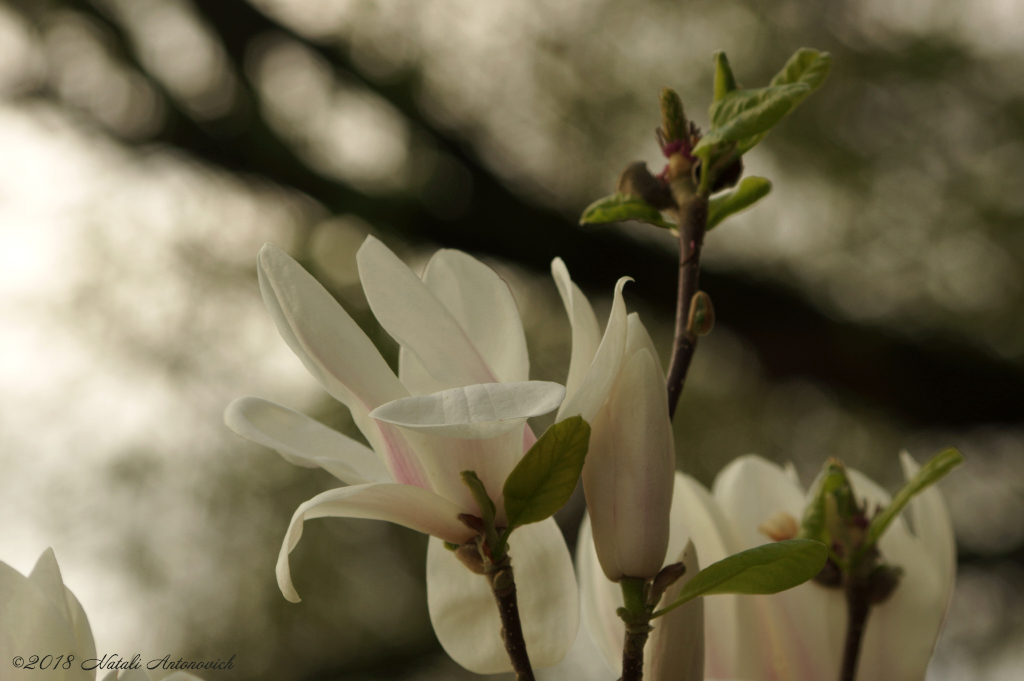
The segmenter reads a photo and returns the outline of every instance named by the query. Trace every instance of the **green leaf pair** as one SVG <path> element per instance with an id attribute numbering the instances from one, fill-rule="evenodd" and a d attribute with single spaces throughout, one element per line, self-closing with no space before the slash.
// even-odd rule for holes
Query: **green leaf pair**
<path id="1" fill-rule="evenodd" d="M 752 176 L 743 179 L 735 189 L 711 198 L 709 202 L 706 230 L 710 230 L 728 217 L 750 207 L 769 194 L 772 188 L 772 183 L 767 178 Z"/>
<path id="2" fill-rule="evenodd" d="M 657 618 L 698 597 L 721 594 L 742 594 L 747 595 L 774 594 L 797 586 L 815 577 L 824 566 L 828 556 L 827 548 L 819 542 L 805 539 L 794 539 L 760 546 L 730 556 L 703 569 L 683 586 L 675 601 L 654 613 L 652 618 Z"/>
<path id="3" fill-rule="evenodd" d="M 738 88 L 725 54 L 721 52 L 716 53 L 715 100 L 710 109 L 711 128 L 694 149 L 694 154 L 705 155 L 716 145 L 736 144 L 736 153 L 741 155 L 761 141 L 769 130 L 800 104 L 809 94 L 822 85 L 831 68 L 832 57 L 827 53 L 807 48 L 803 48 L 793 55 L 784 67 L 772 80 L 768 87 L 750 90 L 742 90 Z"/>
<path id="4" fill-rule="evenodd" d="M 580 416 L 573 416 L 549 427 L 524 456 L 509 475 L 503 486 L 504 506 L 508 525 L 499 538 L 494 525 L 496 508 L 474 471 L 463 471 L 462 476 L 480 507 L 489 545 L 494 559 L 499 562 L 503 557 L 509 535 L 517 527 L 546 520 L 565 505 L 574 491 L 582 471 L 589 445 L 590 425 Z"/>
<path id="5" fill-rule="evenodd" d="M 672 229 L 678 227 L 663 218 L 660 211 L 639 197 L 622 193 L 617 193 L 605 197 L 596 201 L 586 208 L 580 220 L 580 224 L 602 224 L 632 220 L 644 222 L 663 228 Z"/>

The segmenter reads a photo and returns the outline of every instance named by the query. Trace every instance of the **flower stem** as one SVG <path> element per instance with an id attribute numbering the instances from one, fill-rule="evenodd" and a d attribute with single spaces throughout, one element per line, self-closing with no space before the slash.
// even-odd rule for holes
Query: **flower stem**
<path id="1" fill-rule="evenodd" d="M 627 577 L 620 581 L 625 606 L 620 610 L 620 614 L 625 622 L 626 628 L 623 651 L 622 674 L 620 681 L 641 681 L 643 677 L 643 652 L 651 630 L 649 623 L 651 613 L 645 601 L 645 580 Z"/>
<path id="2" fill-rule="evenodd" d="M 708 199 L 702 194 L 695 194 L 680 209 L 679 234 L 680 254 L 675 336 L 667 380 L 669 415 L 673 417 L 683 388 L 686 376 L 697 342 L 697 335 L 688 328 L 692 300 L 698 290 L 700 255 L 707 223 Z"/>
<path id="3" fill-rule="evenodd" d="M 502 637 L 516 677 L 516 681 L 535 681 L 534 675 L 527 651 L 521 623 L 517 599 L 517 592 L 509 557 L 505 556 L 501 563 L 486 566 L 486 575 L 497 603 L 502 624 Z"/>
<path id="4" fill-rule="evenodd" d="M 860 579 L 851 579 L 845 587 L 848 615 L 847 630 L 842 664 L 839 677 L 840 681 L 854 681 L 856 677 L 857 666 L 865 629 L 871 606 L 871 594 L 870 587 L 866 580 Z"/>

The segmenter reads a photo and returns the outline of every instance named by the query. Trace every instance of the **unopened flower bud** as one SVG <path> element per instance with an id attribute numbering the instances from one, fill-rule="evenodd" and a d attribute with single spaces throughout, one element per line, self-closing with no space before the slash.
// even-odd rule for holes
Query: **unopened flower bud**
<path id="1" fill-rule="evenodd" d="M 677 207 L 669 186 L 662 180 L 651 174 L 645 162 L 637 161 L 627 166 L 618 179 L 617 192 L 640 198 L 658 210 L 665 210 Z"/>
<path id="2" fill-rule="evenodd" d="M 700 336 L 707 335 L 712 329 L 714 325 L 714 309 L 709 295 L 702 291 L 698 291 L 692 298 L 690 308 L 687 326 L 688 332 L 695 336 Z"/>
<path id="3" fill-rule="evenodd" d="M 688 125 L 680 97 L 672 88 L 664 87 L 660 95 L 662 119 L 662 129 L 665 140 L 669 144 L 680 141 L 686 141 L 688 137 Z"/>
<path id="4" fill-rule="evenodd" d="M 646 599 L 648 604 L 656 606 L 660 601 L 665 591 L 683 576 L 687 572 L 686 567 L 683 562 L 678 562 L 667 565 L 657 574 L 652 583 Z"/>

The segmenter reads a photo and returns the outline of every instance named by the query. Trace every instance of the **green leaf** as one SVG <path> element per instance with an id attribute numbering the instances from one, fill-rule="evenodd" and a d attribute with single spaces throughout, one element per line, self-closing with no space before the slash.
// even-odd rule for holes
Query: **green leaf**
<path id="1" fill-rule="evenodd" d="M 832 58 L 829 53 L 807 48 L 801 48 L 791 57 L 783 68 L 769 83 L 773 86 L 800 83 L 808 84 L 812 92 L 820 87 L 828 76 L 832 66 Z"/>
<path id="2" fill-rule="evenodd" d="M 662 218 L 660 211 L 638 197 L 621 193 L 617 193 L 605 197 L 591 204 L 584 212 L 580 220 L 580 224 L 602 224 L 632 220 L 636 220 L 649 223 L 662 228 L 675 229 L 676 225 Z"/>
<path id="3" fill-rule="evenodd" d="M 554 514 L 568 501 L 575 488 L 582 470 L 589 443 L 590 427 L 582 417 L 574 416 L 552 425 L 530 449 L 510 474 L 503 487 L 504 502 L 509 528 L 542 521 Z"/>
<path id="4" fill-rule="evenodd" d="M 724 51 L 717 51 L 714 55 L 715 62 L 714 95 L 714 101 L 719 101 L 727 94 L 738 89 L 732 70 Z"/>
<path id="5" fill-rule="evenodd" d="M 820 572 L 828 557 L 827 548 L 819 542 L 803 539 L 794 539 L 760 546 L 728 557 L 703 569 L 684 585 L 679 595 L 673 603 L 654 613 L 652 617 L 659 617 L 697 597 L 720 594 L 774 594 L 791 588 L 810 580 Z"/>
<path id="6" fill-rule="evenodd" d="M 891 504 L 873 519 L 869 527 L 867 545 L 876 543 L 910 500 L 915 496 L 937 482 L 954 468 L 960 465 L 964 459 L 963 455 L 955 448 L 948 448 L 938 454 L 922 467 L 912 479 L 906 483 L 893 499 Z"/>
<path id="7" fill-rule="evenodd" d="M 710 110 L 712 129 L 703 137 L 693 151 L 697 153 L 714 145 L 736 142 L 765 133 L 785 117 L 797 102 L 802 100 L 811 90 L 804 82 L 749 90 L 739 90 L 731 92 L 712 104 Z"/>
<path id="8" fill-rule="evenodd" d="M 770 193 L 772 186 L 771 181 L 763 177 L 751 176 L 743 179 L 737 187 L 730 192 L 711 198 L 709 205 L 706 230 L 709 230 L 731 215 L 744 210 L 750 207 Z"/>
<path id="9" fill-rule="evenodd" d="M 828 528 L 827 512 L 828 508 L 827 499 L 845 486 L 849 487 L 844 468 L 838 462 L 831 460 L 825 463 L 825 469 L 814 497 L 805 509 L 801 525 L 800 538 L 819 541 L 826 545 L 831 544 Z"/>

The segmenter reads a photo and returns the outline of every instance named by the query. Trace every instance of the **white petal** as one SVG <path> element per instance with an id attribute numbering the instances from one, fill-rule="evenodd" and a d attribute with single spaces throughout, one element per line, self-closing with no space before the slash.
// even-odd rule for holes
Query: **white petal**
<path id="1" fill-rule="evenodd" d="M 526 418 L 552 411 L 560 402 L 564 389 L 556 383 L 536 382 L 475 385 L 448 390 L 434 395 L 408 398 L 384 405 L 373 412 L 372 416 L 402 428 L 406 439 L 414 445 L 433 490 L 470 513 L 479 516 L 479 510 L 469 490 L 462 482 L 460 472 L 467 470 L 475 470 L 497 507 L 499 524 L 505 521 L 502 491 L 507 476 L 522 457 Z"/>
<path id="2" fill-rule="evenodd" d="M 572 345 L 569 370 L 566 382 L 567 397 L 574 395 L 590 367 L 593 361 L 601 340 L 601 335 L 597 320 L 592 308 L 584 295 L 571 279 L 562 258 L 555 258 L 551 265 L 552 274 L 569 318 L 572 335 Z"/>
<path id="3" fill-rule="evenodd" d="M 604 403 L 618 375 L 622 362 L 626 342 L 627 324 L 627 315 L 622 293 L 623 286 L 632 278 L 624 277 L 619 279 L 614 292 L 612 308 L 604 335 L 592 362 L 575 392 L 563 402 L 557 417 L 558 421 L 579 414 L 590 423 Z"/>
<path id="4" fill-rule="evenodd" d="M 278 584 L 285 597 L 292 602 L 298 602 L 300 598 L 295 590 L 290 576 L 289 555 L 301 538 L 304 520 L 325 517 L 339 517 L 373 519 L 393 522 L 453 543 L 462 543 L 475 535 L 456 518 L 462 509 L 432 492 L 415 486 L 394 484 L 367 484 L 330 490 L 319 495 L 301 505 L 293 515 L 280 552 L 277 567 Z"/>
<path id="5" fill-rule="evenodd" d="M 675 454 L 664 379 L 649 352 L 642 347 L 624 366 L 605 407 L 598 414 L 592 424 L 591 446 L 583 472 L 583 478 L 598 556 L 608 579 L 618 581 L 622 576 L 652 578 L 663 566 L 669 538 L 669 518 L 674 482 Z"/>
<path id="6" fill-rule="evenodd" d="M 683 553 L 688 542 L 692 540 L 699 555 L 704 556 L 705 565 L 717 562 L 741 550 L 728 520 L 707 489 L 693 478 L 677 472 L 675 476 L 675 489 L 672 501 L 670 538 L 667 556 L 677 556 Z M 739 609 L 742 598 L 732 595 L 718 595 L 705 600 L 705 668 L 707 677 L 720 679 L 739 678 L 737 660 L 742 654 L 739 639 Z"/>
<path id="7" fill-rule="evenodd" d="M 785 592 L 769 596 L 749 596 L 739 601 L 739 647 L 747 653 L 741 659 L 740 677 L 751 675 L 757 678 L 771 678 L 772 674 L 795 681 L 818 681 L 838 675 L 837 650 L 843 639 L 836 640 L 832 632 L 835 616 L 829 600 L 841 594 L 812 583 L 808 583 Z M 732 462 L 718 476 L 714 485 L 714 496 L 731 521 L 741 548 L 745 549 L 771 542 L 756 529 L 763 521 L 781 510 L 798 519 L 802 517 L 805 495 L 782 468 L 758 456 L 744 456 Z"/>
<path id="8" fill-rule="evenodd" d="M 423 274 L 424 284 L 452 315 L 477 349 L 499 382 L 523 382 L 529 380 L 529 363 L 526 341 L 518 308 L 507 283 L 490 267 L 461 251 L 443 248 L 432 257 Z"/>
<path id="9" fill-rule="evenodd" d="M 310 468 L 321 467 L 347 484 L 364 484 L 370 482 L 392 482 L 391 477 L 381 460 L 371 449 L 303 414 L 283 406 L 256 397 L 246 397 L 234 400 L 225 411 L 225 423 L 237 434 L 251 441 L 276 450 L 290 463 Z"/>
<path id="10" fill-rule="evenodd" d="M 368 301 L 378 321 L 395 340 L 415 357 L 433 380 L 444 386 L 460 386 L 496 382 L 501 380 L 455 317 L 415 274 L 382 243 L 369 235 L 357 254 L 360 277 Z M 473 310 L 478 314 L 489 314 L 483 310 Z"/>
<path id="11" fill-rule="evenodd" d="M 579 609 L 576 583 L 569 554 L 562 535 L 552 518 L 542 522 L 518 528 L 510 538 L 509 551 L 518 592 L 518 603 L 529 657 L 535 669 L 551 666 L 560 661 L 571 647 L 578 629 Z M 427 591 L 430 616 L 439 641 L 451 657 L 466 669 L 481 674 L 509 671 L 511 667 L 500 633 L 501 625 L 496 603 L 485 577 L 469 572 L 437 539 L 431 539 L 427 559 Z"/>
<path id="12" fill-rule="evenodd" d="M 911 500 L 907 510 L 913 529 L 921 547 L 930 561 L 940 572 L 940 577 L 946 588 L 951 589 L 955 580 L 957 559 L 955 538 L 949 513 L 938 487 L 934 485 Z M 907 481 L 911 480 L 917 473 L 920 467 L 906 451 L 900 454 L 902 468 Z"/>
<path id="13" fill-rule="evenodd" d="M 646 676 L 652 681 L 703 681 L 705 669 L 705 646 L 704 615 L 705 598 L 696 598 L 655 621 L 654 628 L 645 651 L 646 666 L 649 672 Z M 686 574 L 666 591 L 660 603 L 664 607 L 674 602 L 687 582 L 700 571 L 697 550 L 691 540 L 675 560 L 686 565 Z"/>
<path id="14" fill-rule="evenodd" d="M 547 413 L 555 409 L 561 402 L 565 392 L 563 387 L 555 383 L 540 381 L 529 381 L 518 383 L 491 383 L 455 388 L 426 396 L 409 397 L 383 405 L 371 413 L 372 418 L 416 431 L 455 438 L 486 438 L 496 436 L 522 426 L 526 418 Z"/>
<path id="15" fill-rule="evenodd" d="M 85 619 L 77 600 L 71 601 L 67 599 L 68 592 L 58 576 L 55 585 L 44 554 L 40 561 L 42 572 L 36 572 L 36 579 L 28 578 L 0 561 L 0 656 L 6 666 L 16 656 L 27 658 L 32 654 L 75 655 L 77 660 L 95 656 L 95 647 Z M 73 664 L 69 670 L 48 670 L 47 677 L 61 681 L 93 681 L 95 673 L 86 671 Z M 34 677 L 30 670 L 13 671 L 10 679 L 29 679 Z M 8 672 L 4 671 L 3 679 L 8 679 Z M 79 647 L 80 638 L 84 647 Z"/>
<path id="16" fill-rule="evenodd" d="M 653 359 L 663 382 L 665 378 L 664 370 L 660 360 L 658 351 L 645 327 L 641 321 L 638 313 L 633 312 L 627 316 L 627 332 L 625 352 L 625 357 L 630 358 L 642 349 L 647 350 Z"/>
<path id="17" fill-rule="evenodd" d="M 619 584 L 609 581 L 606 577 L 600 564 L 594 544 L 589 514 L 583 518 L 578 537 L 576 555 L 577 570 L 580 588 L 581 612 L 584 627 L 599 651 L 608 668 L 616 672 L 621 671 L 622 651 L 624 642 L 625 628 L 623 622 L 615 612 L 624 605 Z"/>
<path id="18" fill-rule="evenodd" d="M 311 275 L 289 256 L 268 243 L 260 251 L 257 264 L 260 287 L 265 303 L 283 338 L 311 373 L 330 394 L 349 408 L 355 422 L 375 450 L 382 455 L 393 478 L 399 482 L 423 486 L 427 484 L 414 453 L 396 430 L 370 420 L 367 413 L 381 404 L 408 396 L 408 392 L 391 370 L 372 342 L 330 294 Z"/>

